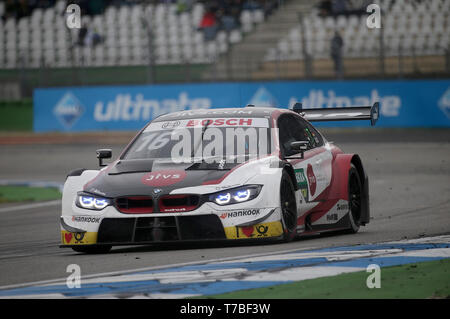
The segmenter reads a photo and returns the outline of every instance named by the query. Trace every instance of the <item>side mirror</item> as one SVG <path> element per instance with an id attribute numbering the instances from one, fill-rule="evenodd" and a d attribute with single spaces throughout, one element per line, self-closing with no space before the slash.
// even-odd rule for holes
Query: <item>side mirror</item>
<path id="1" fill-rule="evenodd" d="M 309 141 L 294 141 L 290 143 L 290 150 L 296 151 L 297 153 L 300 152 L 301 156 L 299 157 L 288 157 L 293 159 L 295 159 L 293 158 L 302 159 L 304 158 L 304 151 L 306 151 L 308 149 Z"/>
<path id="2" fill-rule="evenodd" d="M 295 142 L 291 142 L 290 146 L 292 150 L 305 151 L 308 149 L 309 141 L 293 141 Z"/>
<path id="3" fill-rule="evenodd" d="M 98 149 L 96 152 L 96 156 L 99 160 L 99 165 L 100 167 L 107 166 L 106 164 L 103 164 L 103 159 L 110 159 L 112 156 L 112 150 L 110 149 Z"/>

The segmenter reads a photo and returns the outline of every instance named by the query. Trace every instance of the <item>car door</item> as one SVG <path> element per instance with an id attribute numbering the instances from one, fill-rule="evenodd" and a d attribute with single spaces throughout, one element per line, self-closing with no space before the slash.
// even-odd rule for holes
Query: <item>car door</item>
<path id="1" fill-rule="evenodd" d="M 309 123 L 299 116 L 292 114 L 284 114 L 279 117 L 278 124 L 280 135 L 280 146 L 283 157 L 293 166 L 298 187 L 301 195 L 299 198 L 300 210 L 309 210 L 313 205 L 304 205 L 309 203 L 314 204 L 319 195 L 329 186 L 331 179 L 331 166 L 332 154 L 324 145 L 324 141 L 322 137 Z M 299 159 L 300 154 L 289 150 L 289 146 L 292 141 L 308 141 L 308 147 L 304 154 L 304 159 Z"/>

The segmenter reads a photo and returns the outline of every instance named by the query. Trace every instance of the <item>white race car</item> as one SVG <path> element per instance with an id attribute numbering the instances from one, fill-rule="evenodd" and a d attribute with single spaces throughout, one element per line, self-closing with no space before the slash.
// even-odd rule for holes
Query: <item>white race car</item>
<path id="1" fill-rule="evenodd" d="M 357 232 L 360 226 L 369 223 L 369 205 L 368 179 L 359 156 L 355 154 L 345 154 L 337 147 L 328 141 L 311 125 L 309 121 L 350 120 L 371 120 L 373 126 L 378 118 L 378 102 L 372 107 L 321 109 L 304 109 L 297 103 L 292 110 L 248 106 L 244 108 L 189 110 L 159 116 L 143 128 L 115 161 L 106 166 L 102 161 L 111 157 L 111 150 L 97 150 L 101 170 L 78 169 L 68 175 L 63 191 L 61 225 L 61 247 L 70 247 L 78 252 L 95 253 L 107 252 L 115 245 L 134 245 L 184 241 L 219 240 L 278 239 L 288 241 L 299 235 L 341 230 Z"/>

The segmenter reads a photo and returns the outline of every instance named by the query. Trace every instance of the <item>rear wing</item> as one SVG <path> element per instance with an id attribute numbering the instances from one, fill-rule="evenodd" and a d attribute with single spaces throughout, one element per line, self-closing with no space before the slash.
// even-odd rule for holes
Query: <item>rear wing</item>
<path id="1" fill-rule="evenodd" d="M 379 117 L 379 102 L 375 102 L 373 106 L 342 107 L 334 108 L 324 108 L 304 109 L 301 103 L 296 103 L 292 110 L 302 116 L 309 121 L 337 121 L 360 120 L 370 120 L 373 127 L 377 121 Z"/>

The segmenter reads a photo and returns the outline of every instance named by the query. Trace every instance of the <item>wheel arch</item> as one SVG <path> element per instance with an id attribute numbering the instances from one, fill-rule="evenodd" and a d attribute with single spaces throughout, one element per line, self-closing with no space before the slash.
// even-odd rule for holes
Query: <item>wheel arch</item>
<path id="1" fill-rule="evenodd" d="M 83 168 L 80 168 L 73 170 L 66 176 L 66 181 L 68 177 L 77 176 L 81 176 L 84 171 L 88 169 Z"/>
<path id="2" fill-rule="evenodd" d="M 82 191 L 85 184 L 99 174 L 99 170 L 77 169 L 67 175 L 64 185 L 62 195 L 62 200 L 61 215 L 73 215 L 72 208 L 72 203 L 74 202 L 76 195 L 78 191 Z"/>
<path id="3" fill-rule="evenodd" d="M 369 182 L 368 177 L 364 169 L 361 159 L 357 153 L 352 156 L 351 162 L 357 170 L 362 183 L 363 183 L 362 188 L 362 194 L 363 198 L 362 203 L 361 218 L 360 222 L 362 226 L 370 222 L 370 216 L 369 193 Z"/>
<path id="4" fill-rule="evenodd" d="M 337 154 L 335 161 L 337 166 L 334 168 L 338 170 L 334 172 L 339 175 L 341 183 L 341 187 L 340 188 L 341 192 L 346 192 L 348 185 L 348 173 L 352 164 L 354 165 L 357 171 L 361 181 L 362 185 L 362 193 L 363 199 L 362 201 L 361 218 L 360 222 L 362 226 L 370 222 L 370 217 L 369 192 L 369 182 L 368 177 L 363 166 L 361 158 L 358 154 Z"/>
<path id="5" fill-rule="evenodd" d="M 351 158 L 351 164 L 353 164 L 357 170 L 360 177 L 363 183 L 364 183 L 366 175 L 365 171 L 363 167 L 362 162 L 358 154 L 353 154 Z"/>
<path id="6" fill-rule="evenodd" d="M 284 162 L 283 165 L 283 170 L 284 170 L 288 173 L 294 187 L 295 192 L 296 191 L 299 189 L 297 181 L 295 175 L 294 169 L 290 163 Z"/>

